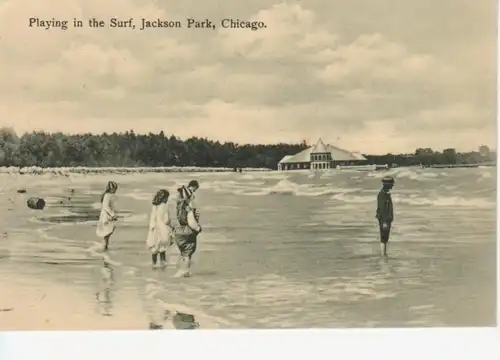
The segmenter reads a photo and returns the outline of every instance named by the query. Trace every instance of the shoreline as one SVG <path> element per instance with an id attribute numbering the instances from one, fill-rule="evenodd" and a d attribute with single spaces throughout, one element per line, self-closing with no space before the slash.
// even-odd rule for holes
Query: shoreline
<path id="1" fill-rule="evenodd" d="M 81 175 L 98 175 L 113 174 L 122 175 L 135 174 L 168 173 L 246 173 L 250 172 L 254 173 L 263 172 L 293 173 L 304 172 L 310 173 L 311 169 L 302 169 L 278 170 L 266 168 L 239 168 L 217 167 L 176 166 L 166 167 L 87 167 L 80 166 L 76 167 L 40 167 L 36 166 L 26 167 L 12 167 L 0 166 L 0 175 L 54 175 L 58 176 Z M 392 168 L 380 168 L 382 166 L 370 165 L 373 169 L 366 166 L 344 166 L 337 169 L 327 169 L 331 171 L 351 170 L 362 171 L 385 171 L 397 169 L 441 169 L 464 168 L 493 168 L 497 166 L 488 165 L 475 164 L 462 166 L 458 165 L 454 166 L 431 166 L 427 167 L 413 166 L 403 166 Z M 324 170 L 314 172 L 326 172 Z"/>
<path id="2" fill-rule="evenodd" d="M 84 167 L 80 166 L 76 167 L 40 167 L 36 166 L 26 167 L 8 167 L 2 166 L 0 169 L 0 174 L 13 175 L 38 175 L 49 174 L 58 175 L 81 174 L 118 174 L 149 173 L 175 173 L 190 172 L 188 173 L 200 172 L 205 173 L 212 172 L 236 172 L 235 169 L 241 169 L 242 172 L 269 172 L 274 170 L 266 168 L 239 168 L 217 167 L 176 166 L 166 167 Z"/>

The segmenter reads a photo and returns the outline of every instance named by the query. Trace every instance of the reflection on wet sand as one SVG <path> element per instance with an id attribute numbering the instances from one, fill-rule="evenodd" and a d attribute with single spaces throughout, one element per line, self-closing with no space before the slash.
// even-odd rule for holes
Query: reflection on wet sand
<path id="1" fill-rule="evenodd" d="M 173 312 L 166 310 L 163 315 L 163 319 L 165 322 L 171 319 L 171 323 L 175 329 L 182 330 L 189 330 L 198 329 L 200 326 L 193 315 L 180 312 Z M 164 328 L 163 324 L 158 324 L 154 322 L 150 322 L 149 327 L 150 330 L 160 330 Z"/>
<path id="2" fill-rule="evenodd" d="M 72 215 L 63 215 L 55 216 L 57 215 L 46 217 L 39 217 L 38 220 L 51 223 L 75 223 L 92 221 L 96 221 L 98 218 L 98 216 L 92 214 L 84 215 L 76 215 L 70 214 Z"/>
<path id="3" fill-rule="evenodd" d="M 99 309 L 100 314 L 104 316 L 112 316 L 113 302 L 113 298 L 114 286 L 115 282 L 113 269 L 111 264 L 104 260 L 103 264 L 102 273 L 103 287 L 102 291 L 96 293 L 96 298 Z"/>
<path id="4" fill-rule="evenodd" d="M 73 191 L 73 195 L 68 197 L 64 196 L 55 197 L 48 202 L 50 209 L 63 209 L 70 212 L 68 214 L 56 215 L 55 214 L 37 218 L 38 220 L 50 223 L 75 223 L 82 222 L 97 221 L 99 217 L 99 210 L 93 207 L 88 198 L 85 194 L 74 195 Z"/>
<path id="5" fill-rule="evenodd" d="M 199 328 L 199 325 L 194 316 L 190 314 L 180 313 L 179 312 L 174 315 L 172 319 L 172 323 L 176 329 L 195 329 Z"/>
<path id="6" fill-rule="evenodd" d="M 48 216 L 41 216 L 37 217 L 37 220 L 53 224 L 70 223 L 74 223 L 93 222 L 99 219 L 100 210 L 94 206 L 90 200 L 88 195 L 84 193 L 80 194 L 75 194 L 74 189 L 70 197 L 64 196 L 59 196 L 51 198 L 48 202 L 50 209 L 55 210 L 60 210 L 62 209 L 70 213 L 62 214 L 52 214 Z M 119 212 L 121 216 L 126 215 L 132 212 L 123 209 Z"/>

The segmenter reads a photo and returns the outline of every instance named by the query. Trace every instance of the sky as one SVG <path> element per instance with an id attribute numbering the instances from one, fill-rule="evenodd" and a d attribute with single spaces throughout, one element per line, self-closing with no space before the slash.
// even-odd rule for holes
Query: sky
<path id="1" fill-rule="evenodd" d="M 463 151 L 476 150 L 482 143 L 496 149 L 496 3 L 491 0 L 314 0 L 292 1 L 266 0 L 185 0 L 181 1 L 165 0 L 0 0 L 0 126 L 10 126 L 19 132 L 35 130 L 72 132 L 118 132 L 132 129 L 137 133 L 162 131 L 184 138 L 195 136 L 240 143 L 315 142 L 320 136 L 324 141 L 349 150 L 375 154 L 394 152 L 413 152 L 416 148 L 429 147 L 438 150 L 451 147 Z M 108 22 L 112 16 L 124 20 L 133 17 L 137 28 L 76 28 L 47 30 L 28 26 L 30 17 L 64 20 L 82 19 L 86 25 L 91 16 Z M 185 28 L 139 30 L 142 17 L 149 19 L 180 20 Z M 265 22 L 266 27 L 258 30 L 221 28 L 220 21 L 227 18 Z M 186 29 L 186 18 L 208 19 L 217 25 L 215 29 Z"/>

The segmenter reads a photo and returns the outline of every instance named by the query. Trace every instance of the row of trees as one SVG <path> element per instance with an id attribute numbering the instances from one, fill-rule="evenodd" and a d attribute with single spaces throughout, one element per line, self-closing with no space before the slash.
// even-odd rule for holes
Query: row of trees
<path id="1" fill-rule="evenodd" d="M 425 166 L 442 165 L 452 165 L 475 164 L 490 163 L 496 161 L 496 153 L 492 152 L 487 146 L 483 145 L 479 147 L 478 151 L 462 152 L 458 152 L 454 149 L 450 148 L 446 149 L 441 152 L 428 148 L 419 148 L 412 154 L 390 154 L 379 156 L 365 155 L 369 164 L 375 164 L 379 165 L 386 164 L 394 164 L 400 166 L 408 166 L 421 165 Z"/>
<path id="2" fill-rule="evenodd" d="M 76 166 L 122 166 L 126 167 L 141 166 L 166 166 L 233 167 L 275 168 L 278 161 L 282 159 L 285 155 L 297 153 L 308 147 L 306 144 L 240 145 L 230 142 L 222 143 L 201 138 L 193 137 L 184 141 L 174 136 L 166 136 L 163 131 L 157 134 L 150 133 L 146 135 L 136 134 L 131 130 L 124 133 L 102 134 L 87 134 L 69 135 L 61 133 L 52 133 L 38 132 L 26 133 L 19 137 L 12 129 L 4 128 L 0 130 L 0 166 L 32 166 L 53 167 Z"/>
<path id="3" fill-rule="evenodd" d="M 53 167 L 76 166 L 174 166 L 247 167 L 276 169 L 279 161 L 286 155 L 297 153 L 309 147 L 305 141 L 299 144 L 251 145 L 240 145 L 230 142 L 222 143 L 202 138 L 192 137 L 184 141 L 174 136 L 167 136 L 163 133 L 142 135 L 129 131 L 124 133 L 102 134 L 87 134 L 69 135 L 61 133 L 31 132 L 18 136 L 11 128 L 0 128 L 0 166 L 32 166 Z M 366 155 L 369 164 L 396 164 L 400 166 L 424 164 L 424 165 L 443 164 L 477 163 L 494 160 L 495 156 L 484 145 L 479 152 L 458 153 L 451 148 L 439 153 L 430 149 L 419 149 L 413 154 L 389 154 L 382 156 Z"/>

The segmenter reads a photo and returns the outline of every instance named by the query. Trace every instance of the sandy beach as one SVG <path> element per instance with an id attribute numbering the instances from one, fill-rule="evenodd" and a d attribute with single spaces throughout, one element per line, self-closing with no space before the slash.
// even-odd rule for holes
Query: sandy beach
<path id="1" fill-rule="evenodd" d="M 158 174 L 48 175 L 0 175 L 2 237 L 0 244 L 0 330 L 51 330 L 148 329 L 152 324 L 166 329 L 182 328 L 175 313 L 189 314 L 202 329 L 227 328 L 370 327 L 407 326 L 490 326 L 495 324 L 496 303 L 495 182 L 495 169 L 400 169 L 392 171 L 397 183 L 394 193 L 396 221 L 388 259 L 384 261 L 378 257 L 377 229 L 374 220 L 374 202 L 383 172 L 340 171 L 320 174 L 262 172 L 248 173 Z M 195 177 L 201 182 L 199 197 L 204 229 L 193 269 L 193 278 L 173 279 L 178 256 L 176 248 L 169 255 L 169 265 L 163 272 L 151 269 L 145 242 L 150 201 L 158 187 L 173 189 Z M 101 245 L 95 235 L 99 196 L 106 182 L 112 179 L 119 184 L 119 206 L 121 218 L 107 255 L 99 251 Z M 29 196 L 44 196 L 48 206 L 42 211 L 29 210 L 25 203 Z M 18 188 L 26 188 L 26 194 L 17 193 Z"/>

